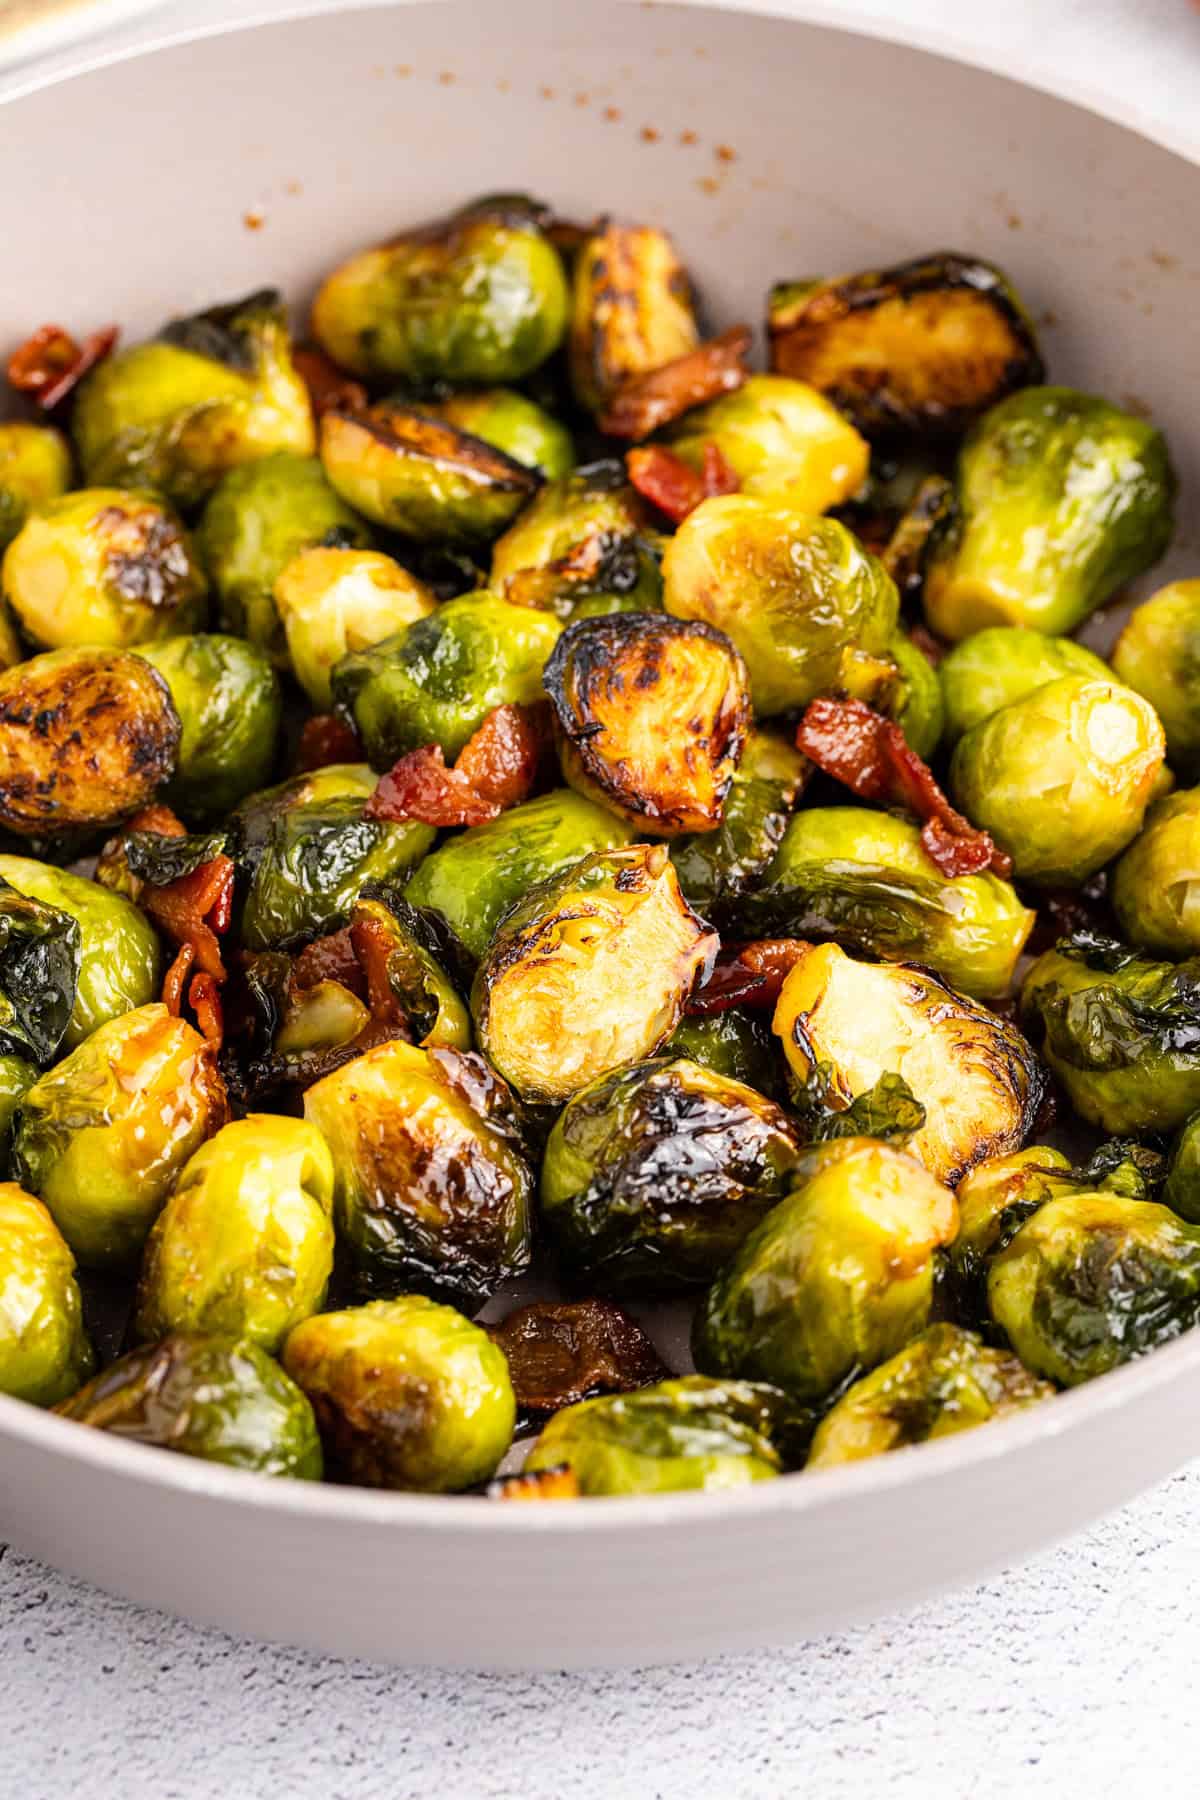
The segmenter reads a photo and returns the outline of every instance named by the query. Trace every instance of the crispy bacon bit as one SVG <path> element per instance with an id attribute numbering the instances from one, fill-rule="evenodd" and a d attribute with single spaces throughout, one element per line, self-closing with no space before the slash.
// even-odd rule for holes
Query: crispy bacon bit
<path id="1" fill-rule="evenodd" d="M 366 998 L 375 1032 L 385 1035 L 407 1035 L 407 1020 L 399 1001 L 392 988 L 388 973 L 388 960 L 394 945 L 386 926 L 378 918 L 367 913 L 356 911 L 349 928 L 350 942 L 366 988 Z"/>
<path id="2" fill-rule="evenodd" d="M 717 960 L 707 982 L 690 997 L 685 1010 L 690 1016 L 704 1016 L 726 1011 L 738 1006 L 766 1008 L 774 1005 L 787 974 L 806 947 L 803 941 L 794 939 L 765 939 L 752 942 L 725 952 Z"/>
<path id="3" fill-rule="evenodd" d="M 699 474 L 667 447 L 655 445 L 637 448 L 626 453 L 626 465 L 630 480 L 635 489 L 675 523 L 680 523 L 706 498 L 738 492 L 739 480 L 715 442 L 710 441 L 704 445 L 702 470 Z"/>
<path id="4" fill-rule="evenodd" d="M 492 1481 L 487 1490 L 487 1497 L 493 1500 L 527 1502 L 574 1500 L 581 1496 L 577 1478 L 569 1466 L 562 1464 L 543 1470 L 525 1472 Z"/>
<path id="5" fill-rule="evenodd" d="M 231 915 L 236 866 L 228 856 L 219 854 L 202 864 L 191 873 L 161 886 L 146 883 L 141 896 L 141 905 L 153 922 L 175 943 L 191 945 L 199 968 L 219 981 L 226 978 L 217 933 L 227 929 Z"/>
<path id="6" fill-rule="evenodd" d="M 641 441 L 692 409 L 741 387 L 749 374 L 744 362 L 751 348 L 752 332 L 747 325 L 734 325 L 714 339 L 652 371 L 629 379 L 616 390 L 598 424 L 606 435 Z"/>
<path id="7" fill-rule="evenodd" d="M 141 832 L 170 837 L 182 837 L 187 835 L 187 828 L 168 806 L 156 803 L 144 808 L 129 819 L 123 829 L 126 833 Z"/>
<path id="8" fill-rule="evenodd" d="M 303 726 L 297 746 L 296 765 L 299 772 L 306 773 L 336 763 L 364 761 L 362 744 L 353 728 L 337 715 L 330 713 L 316 715 L 308 719 Z"/>
<path id="9" fill-rule="evenodd" d="M 299 953 L 292 966 L 291 983 L 293 990 L 299 992 L 311 989 L 323 981 L 332 980 L 347 988 L 360 999 L 367 998 L 367 984 L 352 939 L 350 929 L 346 927 L 312 942 Z"/>
<path id="10" fill-rule="evenodd" d="M 363 811 L 367 819 L 398 821 L 413 819 L 441 827 L 484 824 L 529 796 L 533 791 L 549 738 L 549 708 L 544 702 L 533 706 L 503 705 L 493 709 L 468 741 L 452 768 L 447 766 L 439 745 L 430 745 L 403 755 L 381 779 Z"/>
<path id="11" fill-rule="evenodd" d="M 846 785 L 860 798 L 904 807 L 922 821 L 921 842 L 933 862 L 948 878 L 990 870 L 1003 877 L 1011 873 L 1012 859 L 952 807 L 925 763 L 910 749 L 900 728 L 859 701 L 823 699 L 811 701 L 797 730 L 796 745 L 824 772 Z"/>
<path id="12" fill-rule="evenodd" d="M 80 344 L 59 325 L 47 325 L 38 329 L 10 356 L 7 366 L 7 378 L 12 388 L 30 395 L 43 410 L 48 412 L 63 402 L 87 372 L 110 353 L 118 339 L 119 327 L 112 325 L 93 333 Z"/>
<path id="13" fill-rule="evenodd" d="M 215 1048 L 220 1049 L 224 1034 L 224 1021 L 220 990 L 216 977 L 201 971 L 193 976 L 188 991 L 188 999 L 196 1018 L 197 1027 L 204 1038 Z"/>
<path id="14" fill-rule="evenodd" d="M 669 1373 L 646 1334 L 632 1317 L 610 1302 L 592 1299 L 565 1303 L 535 1302 L 518 1308 L 487 1330 L 507 1359 L 518 1406 L 524 1412 L 551 1413 L 600 1392 L 629 1392 L 661 1380 Z"/>
<path id="15" fill-rule="evenodd" d="M 293 351 L 292 360 L 308 391 L 314 415 L 319 420 L 326 411 L 335 410 L 353 412 L 366 406 L 368 397 L 366 389 L 347 375 L 320 350 L 312 346 L 302 346 Z"/>
<path id="16" fill-rule="evenodd" d="M 182 1011 L 185 984 L 195 958 L 195 950 L 191 944 L 182 944 L 167 971 L 162 985 L 161 998 L 173 1017 L 179 1017 Z"/>

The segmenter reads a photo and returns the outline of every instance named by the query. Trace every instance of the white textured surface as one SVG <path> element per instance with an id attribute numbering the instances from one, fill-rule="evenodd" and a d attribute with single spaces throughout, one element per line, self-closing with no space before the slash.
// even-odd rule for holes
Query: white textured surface
<path id="1" fill-rule="evenodd" d="M 16 1555 L 0 1553 L 0 1799 L 53 1800 L 68 1795 L 165 1800 L 406 1800 L 407 1796 L 589 1800 L 628 1793 L 650 1800 L 700 1796 L 885 1795 L 904 1800 L 1008 1800 L 1029 1795 L 1194 1797 L 1200 1786 L 1200 1711 L 1193 1696 L 1200 1651 L 1200 1466 L 1079 1538 L 1005 1577 L 898 1618 L 781 1653 L 647 1673 L 489 1678 L 384 1670 L 237 1642 L 107 1598 Z M 1006 62 L 1025 53 L 1046 86 L 1061 77 L 1117 96 L 1148 119 L 1192 123 L 1200 64 L 1200 13 L 1178 0 L 894 0 L 885 8 L 864 0 L 846 10 L 929 32 L 950 16 L 952 31 Z M 192 0 L 166 8 L 144 34 L 283 10 L 277 0 Z"/>

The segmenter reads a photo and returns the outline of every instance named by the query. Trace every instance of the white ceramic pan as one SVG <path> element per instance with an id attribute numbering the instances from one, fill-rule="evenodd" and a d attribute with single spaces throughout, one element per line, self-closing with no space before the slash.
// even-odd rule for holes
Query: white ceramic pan
<path id="1" fill-rule="evenodd" d="M 302 300 L 318 274 L 355 247 L 484 189 L 530 187 L 572 214 L 604 208 L 664 222 L 677 236 L 717 319 L 758 318 L 771 280 L 954 246 L 1000 260 L 1035 306 L 1054 376 L 1150 409 L 1168 432 L 1184 483 L 1183 525 L 1170 569 L 1197 574 L 1200 485 L 1200 175 L 1192 162 L 1065 101 L 931 55 L 796 21 L 689 8 L 556 0 L 450 0 L 444 4 L 321 16 L 187 43 L 99 69 L 0 107 L 4 240 L 0 273 L 0 347 L 49 318 L 85 329 L 119 318 L 135 336 L 170 315 L 280 279 Z M 532 1508 L 271 1482 L 129 1445 L 0 1399 L 0 1538 L 122 1593 L 239 1631 L 395 1661 L 529 1668 L 656 1660 L 791 1640 L 983 1574 L 1081 1526 L 1200 1452 L 1200 1333 L 1002 1425 L 848 1469 L 779 1480 L 742 1493 Z"/>

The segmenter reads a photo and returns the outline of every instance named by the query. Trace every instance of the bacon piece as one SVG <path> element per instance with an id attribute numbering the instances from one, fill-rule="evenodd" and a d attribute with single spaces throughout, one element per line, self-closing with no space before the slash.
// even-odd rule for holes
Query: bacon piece
<path id="1" fill-rule="evenodd" d="M 223 1043 L 224 1031 L 224 1020 L 220 989 L 216 978 L 204 971 L 193 976 L 188 989 L 188 1000 L 196 1017 L 197 1027 L 204 1038 L 215 1048 L 219 1049 Z"/>
<path id="2" fill-rule="evenodd" d="M 165 805 L 156 803 L 144 808 L 129 819 L 123 828 L 124 833 L 142 832 L 171 837 L 187 836 L 187 828 L 174 812 Z"/>
<path id="3" fill-rule="evenodd" d="M 635 489 L 675 523 L 680 523 L 706 498 L 738 492 L 740 481 L 715 442 L 709 441 L 704 445 L 702 470 L 698 473 L 667 447 L 657 445 L 638 448 L 626 453 L 626 465 L 630 480 Z"/>
<path id="4" fill-rule="evenodd" d="M 366 988 L 366 997 L 374 1030 L 385 1035 L 395 1035 L 397 1031 L 407 1036 L 407 1019 L 389 980 L 388 960 L 394 945 L 390 933 L 382 922 L 368 913 L 356 912 L 349 928 L 350 942 Z"/>
<path id="5" fill-rule="evenodd" d="M 363 761 L 363 747 L 354 729 L 336 714 L 316 714 L 307 720 L 302 728 L 297 748 L 296 765 L 299 772 L 305 773 L 336 763 Z"/>
<path id="6" fill-rule="evenodd" d="M 492 1500 L 526 1502 L 574 1500 L 581 1496 L 577 1478 L 569 1465 L 561 1464 L 544 1470 L 524 1472 L 495 1480 L 487 1488 L 487 1497 Z"/>
<path id="7" fill-rule="evenodd" d="M 111 352 L 119 337 L 119 329 L 115 324 L 94 332 L 80 344 L 59 325 L 45 325 L 37 330 L 9 357 L 6 377 L 13 388 L 31 396 L 42 410 L 49 412 L 66 398 L 86 373 Z"/>
<path id="8" fill-rule="evenodd" d="M 502 705 L 492 710 L 468 741 L 452 768 L 447 766 L 439 745 L 430 745 L 403 755 L 380 780 L 365 807 L 364 818 L 398 822 L 413 819 L 441 827 L 484 824 L 527 797 L 533 790 L 549 737 L 548 707 L 543 702 L 535 706 Z"/>
<path id="9" fill-rule="evenodd" d="M 299 953 L 292 966 L 291 985 L 297 991 L 307 990 L 326 980 L 336 981 L 361 999 L 367 998 L 367 986 L 349 929 L 345 927 L 312 942 Z"/>
<path id="10" fill-rule="evenodd" d="M 754 941 L 724 953 L 717 960 L 707 982 L 690 997 L 685 1009 L 689 1016 L 705 1016 L 730 1010 L 739 1006 L 766 1008 L 774 1005 L 784 981 L 806 946 L 801 939 L 766 939 Z"/>
<path id="11" fill-rule="evenodd" d="M 220 853 L 202 864 L 191 873 L 161 886 L 146 883 L 141 898 L 142 908 L 159 928 L 176 943 L 191 945 L 200 969 L 219 981 L 226 977 L 217 932 L 227 928 L 231 914 L 236 869 L 233 860 Z"/>
<path id="12" fill-rule="evenodd" d="M 744 362 L 753 340 L 750 327 L 736 324 L 714 339 L 652 371 L 630 378 L 615 391 L 598 423 L 600 430 L 607 435 L 634 440 L 644 439 L 694 408 L 741 387 L 749 375 Z"/>
<path id="13" fill-rule="evenodd" d="M 358 411 L 367 405 L 368 397 L 366 389 L 346 374 L 318 348 L 306 345 L 295 349 L 292 354 L 293 363 L 307 388 L 314 416 L 319 419 L 329 410 Z"/>
<path id="14" fill-rule="evenodd" d="M 1011 874 L 1012 859 L 951 806 L 927 765 L 911 750 L 900 728 L 859 701 L 819 698 L 809 704 L 796 734 L 796 744 L 822 771 L 848 786 L 859 798 L 902 806 L 923 821 L 921 840 L 928 856 L 948 878 L 990 870 L 1003 877 Z"/>
<path id="15" fill-rule="evenodd" d="M 599 1392 L 628 1392 L 653 1384 L 669 1373 L 647 1335 L 630 1315 L 610 1301 L 591 1299 L 559 1303 L 538 1301 L 517 1308 L 496 1325 L 488 1327 L 489 1335 L 505 1354 L 519 1408 L 526 1412 L 551 1413 Z"/>
<path id="16" fill-rule="evenodd" d="M 182 1011 L 185 983 L 195 958 L 195 948 L 189 943 L 181 945 L 164 978 L 160 997 L 173 1017 L 179 1017 Z"/>

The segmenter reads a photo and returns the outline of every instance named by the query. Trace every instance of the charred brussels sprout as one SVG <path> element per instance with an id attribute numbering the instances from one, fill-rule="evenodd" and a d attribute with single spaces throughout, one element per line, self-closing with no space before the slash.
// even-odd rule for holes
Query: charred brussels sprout
<path id="1" fill-rule="evenodd" d="M 279 451 L 310 455 L 315 446 L 309 395 L 291 360 L 285 312 L 278 293 L 267 289 L 237 302 L 170 323 L 157 339 L 117 352 L 94 368 L 79 389 L 71 425 L 87 482 L 93 485 L 146 486 L 185 508 L 199 503 L 227 470 Z"/>
<path id="2" fill-rule="evenodd" d="M 1133 611 L 1112 652 L 1112 670 L 1120 680 L 1148 700 L 1159 716 L 1166 735 L 1168 757 L 1174 766 L 1190 775 L 1200 775 L 1200 579 L 1172 582 Z"/>
<path id="3" fill-rule="evenodd" d="M 898 670 L 899 692 L 888 710 L 903 732 L 907 743 L 918 756 L 927 761 L 933 756 L 942 738 L 946 721 L 939 672 L 905 633 L 898 632 L 888 650 Z"/>
<path id="4" fill-rule="evenodd" d="M 121 1357 L 56 1409 L 62 1416 L 129 1440 L 233 1467 L 273 1476 L 320 1480 L 324 1468 L 313 1410 L 299 1387 L 257 1345 L 175 1333 L 158 1344 L 133 1350 Z"/>
<path id="5" fill-rule="evenodd" d="M 725 1012 L 702 1016 L 685 1016 L 663 1048 L 663 1055 L 690 1060 L 717 1075 L 748 1086 L 760 1094 L 775 1099 L 781 1098 L 783 1065 L 777 1045 L 763 1016 L 747 1010 L 731 1009 Z"/>
<path id="6" fill-rule="evenodd" d="M 664 846 L 634 846 L 590 855 L 563 874 L 537 886 L 507 914 L 476 974 L 471 1006 L 481 1049 L 525 1100 L 559 1102 L 619 1066 L 653 1054 L 675 1029 L 696 975 L 716 944 L 686 903 Z"/>
<path id="7" fill-rule="evenodd" d="M 181 727 L 166 684 L 148 662 L 133 653 L 84 648 L 46 652 L 0 674 L 0 825 L 18 836 L 44 838 L 108 827 L 147 804 L 175 769 Z"/>
<path id="8" fill-rule="evenodd" d="M 590 1288 L 612 1293 L 663 1292 L 710 1281 L 785 1191 L 800 1148 L 796 1129 L 780 1109 L 751 1089 L 685 1059 L 660 1058 L 604 1077 L 568 1101 L 548 1140 L 541 1176 L 542 1217 L 568 1271 Z"/>
<path id="9" fill-rule="evenodd" d="M 447 1049 L 423 1049 L 397 1039 L 378 1045 L 309 1087 L 304 1097 L 305 1114 L 331 1145 L 336 1172 L 336 1216 L 339 1236 L 349 1252 L 360 1287 L 369 1292 L 391 1294 L 415 1288 L 475 1307 L 482 1305 L 501 1282 L 523 1271 L 529 1262 L 531 1179 L 511 1095 L 480 1057 Z"/>
<path id="10" fill-rule="evenodd" d="M 705 500 L 685 520 L 667 548 L 663 564 L 665 609 L 678 617 L 705 621 L 726 633 L 747 661 L 755 710 L 764 716 L 802 706 L 821 693 L 846 692 L 870 701 L 895 677 L 889 653 L 899 606 L 895 587 L 878 561 L 838 522 L 742 494 Z"/>
<path id="11" fill-rule="evenodd" d="M 491 822 L 458 833 L 425 858 L 405 889 L 406 899 L 417 908 L 428 908 L 441 915 L 473 957 L 483 956 L 504 914 L 534 886 L 557 877 L 591 853 L 625 846 L 633 834 L 630 825 L 572 791 L 558 790 L 510 809 Z"/>
<path id="12" fill-rule="evenodd" d="M 44 1201 L 82 1266 L 119 1268 L 135 1260 L 147 1233 L 183 1166 L 201 1143 L 224 1123 L 228 1106 L 214 1051 L 185 1021 L 171 1016 L 163 1005 L 153 1003 L 109 1021 L 34 1084 L 21 1103 L 13 1144 L 13 1169 L 20 1182 Z"/>
<path id="13" fill-rule="evenodd" d="M 605 1396 L 578 1403 L 557 1413 L 548 1423 L 527 1456 L 524 1467 L 527 1473 L 568 1465 L 584 1497 L 623 1496 L 680 1491 L 731 1489 L 779 1475 L 783 1462 L 772 1438 L 787 1424 L 788 1402 L 779 1391 L 762 1382 L 714 1381 L 699 1375 L 667 1381 L 631 1394 Z"/>
<path id="14" fill-rule="evenodd" d="M 69 1025 L 75 1001 L 81 958 L 81 934 L 78 922 L 70 914 L 20 892 L 0 878 L 0 1056 L 21 1056 L 44 1066 L 53 1061 Z"/>
<path id="15" fill-rule="evenodd" d="M 651 523 L 644 503 L 628 481 L 622 462 L 609 460 L 588 465 L 546 484 L 493 547 L 490 585 L 510 601 L 550 611 L 562 620 L 598 611 L 654 611 L 661 606 L 660 536 Z"/>
<path id="16" fill-rule="evenodd" d="M 887 1362 L 850 1387 L 817 1427 L 806 1468 L 813 1469 L 856 1461 L 979 1426 L 1021 1410 L 1055 1393 L 1051 1384 L 1030 1373 L 1015 1356 L 985 1345 L 977 1335 L 949 1323 L 934 1325 Z"/>
<path id="17" fill-rule="evenodd" d="M 31 511 L 63 495 L 72 484 L 71 451 L 61 433 L 52 427 L 19 421 L 0 422 L 0 553 L 18 533 Z"/>
<path id="18" fill-rule="evenodd" d="M 137 1340 L 154 1341 L 175 1330 L 250 1341 L 274 1352 L 290 1329 L 322 1306 L 333 1262 L 333 1161 L 321 1133 L 302 1119 L 253 1114 L 223 1126 L 187 1162 L 148 1239 L 132 1326 Z"/>
<path id="19" fill-rule="evenodd" d="M 888 268 L 833 279 L 780 284 L 770 294 L 768 314 L 772 367 L 814 385 L 869 436 L 959 434 L 981 413 L 1015 389 L 1042 381 L 1043 369 L 1030 316 L 1009 281 L 996 266 L 945 251 Z"/>
<path id="20" fill-rule="evenodd" d="M 1052 637 L 1027 627 L 997 626 L 977 632 L 951 649 L 937 670 L 944 702 L 946 737 L 953 745 L 969 730 L 1006 707 L 1069 675 L 1090 680 L 1111 680 L 1111 672 L 1096 654 L 1068 638 Z"/>
<path id="21" fill-rule="evenodd" d="M 574 447 L 568 428 L 534 401 L 516 390 L 500 387 L 451 395 L 435 403 L 423 403 L 425 409 L 458 430 L 490 444 L 523 466 L 540 471 L 548 481 L 569 474 L 575 463 Z"/>
<path id="22" fill-rule="evenodd" d="M 751 713 L 745 664 L 727 638 L 708 625 L 675 621 L 663 615 L 635 614 L 580 621 L 566 628 L 547 662 L 543 681 L 554 709 L 564 773 L 573 787 L 631 821 L 644 832 L 662 836 L 714 830 L 722 821 L 725 802 L 741 756 Z"/>
<path id="23" fill-rule="evenodd" d="M 366 649 L 436 610 L 435 596 L 388 555 L 363 549 L 315 547 L 303 550 L 284 567 L 275 584 L 274 600 L 283 623 L 292 670 L 315 708 L 328 711 L 332 703 L 331 670 L 342 657 Z"/>
<path id="24" fill-rule="evenodd" d="M 1015 875 L 1038 886 L 1078 886 L 1135 838 L 1162 769 L 1165 745 L 1162 729 L 1150 704 L 1119 684 L 1072 675 L 1050 682 L 969 729 L 955 748 L 949 780 L 957 803 L 975 825 L 988 831 L 1012 857 Z"/>
<path id="25" fill-rule="evenodd" d="M 653 227 L 608 223 L 582 245 L 575 262 L 569 345 L 571 378 L 579 404 L 598 412 L 624 380 L 651 372 L 696 348 L 699 340 L 691 283 L 669 236 Z"/>
<path id="26" fill-rule="evenodd" d="M 443 604 L 436 612 L 366 650 L 343 657 L 332 672 L 333 698 L 352 718 L 374 767 L 385 769 L 403 752 L 436 742 L 451 761 L 493 708 L 503 704 L 530 704 L 542 698 L 542 669 L 562 629 L 555 618 L 482 592 Z"/>
<path id="27" fill-rule="evenodd" d="M 282 700 L 278 680 L 266 654 L 241 638 L 216 633 L 172 637 L 161 644 L 145 646 L 141 652 L 166 682 L 182 727 L 175 773 L 164 792 L 164 799 L 190 820 L 203 821 L 222 817 L 270 777 L 276 758 L 282 718 Z"/>
<path id="28" fill-rule="evenodd" d="M 313 306 L 312 329 L 319 343 L 338 364 L 361 376 L 397 377 L 418 384 L 445 382 L 464 386 L 521 380 L 557 349 L 567 325 L 568 291 L 559 255 L 539 228 L 536 207 L 502 200 L 482 200 L 437 223 L 401 235 L 381 247 L 360 252 L 326 278 Z"/>
<path id="29" fill-rule="evenodd" d="M 924 600 L 928 623 L 938 635 L 953 641 L 992 625 L 1028 625 L 1050 633 L 1070 632 L 1125 584 L 1155 564 L 1170 542 L 1176 481 L 1162 434 L 1147 422 L 1098 399 L 1063 387 L 1035 387 L 1005 399 L 982 418 L 964 443 L 958 465 L 956 514 L 933 547 L 925 569 Z"/>
<path id="30" fill-rule="evenodd" d="M 801 1157 L 790 1191 L 750 1236 L 701 1302 L 692 1331 L 696 1365 L 706 1373 L 774 1382 L 802 1403 L 821 1403 L 855 1372 L 869 1370 L 893 1355 L 928 1324 L 934 1291 L 935 1252 L 952 1238 L 957 1220 L 954 1197 L 912 1158 L 875 1140 L 851 1138 L 813 1148 Z"/>
<path id="31" fill-rule="evenodd" d="M 515 1401 L 504 1355 L 484 1331 L 451 1308 L 418 1296 L 405 1295 L 311 1318 L 293 1329 L 283 1349 L 283 1365 L 312 1401 L 331 1472 L 355 1484 L 390 1489 L 453 1493 L 487 1479 L 509 1446 L 515 1421 Z"/>
<path id="32" fill-rule="evenodd" d="M 740 492 L 815 514 L 848 500 L 860 489 L 868 474 L 869 448 L 850 423 L 811 386 L 776 375 L 751 375 L 740 388 L 686 414 L 669 438 L 672 450 L 699 473 L 707 444 L 714 443 L 738 478 Z"/>
<path id="33" fill-rule="evenodd" d="M 726 797 L 719 827 L 674 841 L 671 853 L 684 895 L 705 916 L 734 904 L 743 894 L 753 891 L 772 862 L 779 847 L 791 810 L 807 778 L 808 763 L 782 733 L 752 729 Z"/>
<path id="34" fill-rule="evenodd" d="M 1152 805 L 1141 833 L 1122 855 L 1111 876 L 1109 894 L 1124 937 L 1158 955 L 1183 958 L 1200 953 L 1200 788 L 1170 793 Z"/>
<path id="35" fill-rule="evenodd" d="M 74 1258 L 45 1205 L 11 1182 L 0 1183 L 0 1392 L 46 1407 L 74 1392 L 90 1375 L 95 1362 L 82 1320 L 81 1299 L 74 1271 Z"/>
<path id="36" fill-rule="evenodd" d="M 1029 1045 L 1012 1025 L 948 988 L 933 973 L 911 965 L 880 965 L 855 962 L 834 944 L 807 948 L 793 967 L 779 995 L 774 1023 L 792 1070 L 806 1091 L 815 1083 L 822 1091 L 815 1097 L 839 1111 L 874 1088 L 884 1076 L 899 1076 L 925 1111 L 925 1123 L 906 1140 L 906 1148 L 940 1180 L 952 1185 L 984 1158 L 1017 1149 L 1031 1127 L 1044 1094 L 1044 1079 Z"/>

